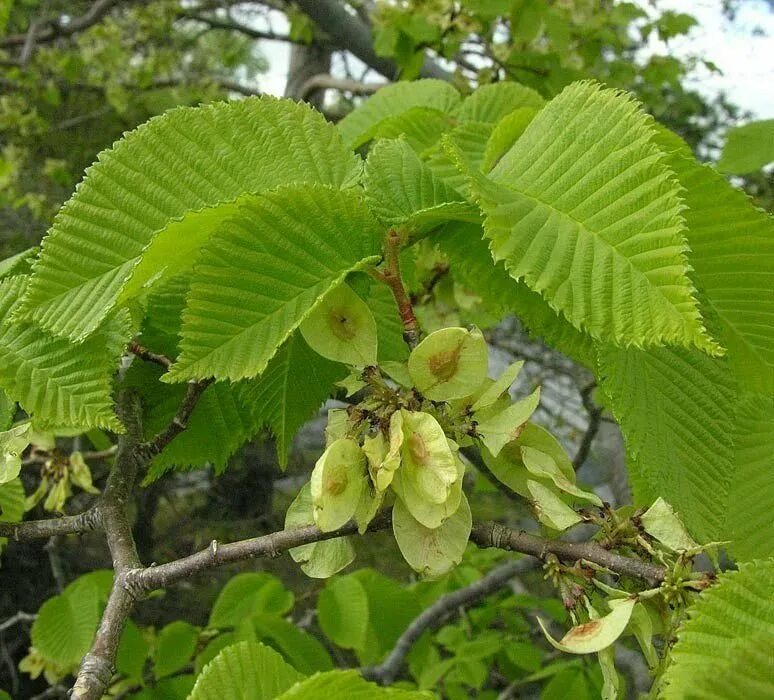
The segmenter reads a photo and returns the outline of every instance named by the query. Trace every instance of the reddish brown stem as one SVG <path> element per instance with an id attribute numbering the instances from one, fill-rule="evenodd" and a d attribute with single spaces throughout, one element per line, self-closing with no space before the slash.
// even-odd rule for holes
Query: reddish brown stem
<path id="1" fill-rule="evenodd" d="M 403 241 L 399 232 L 395 230 L 390 230 L 385 238 L 384 251 L 385 268 L 377 275 L 390 289 L 396 302 L 403 327 L 403 338 L 412 350 L 419 343 L 420 329 L 418 322 L 414 313 L 413 306 L 404 286 L 401 274 L 399 256 Z"/>

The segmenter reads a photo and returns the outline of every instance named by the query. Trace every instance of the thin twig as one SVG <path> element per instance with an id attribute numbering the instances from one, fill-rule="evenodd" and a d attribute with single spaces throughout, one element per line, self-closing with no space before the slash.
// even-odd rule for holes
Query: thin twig
<path id="1" fill-rule="evenodd" d="M 34 614 L 27 613 L 22 611 L 19 611 L 11 617 L 0 623 L 0 632 L 2 632 L 21 622 L 31 622 L 35 620 L 37 616 Z"/>
<path id="2" fill-rule="evenodd" d="M 403 242 L 400 233 L 393 229 L 387 233 L 384 246 L 384 256 L 385 268 L 381 271 L 373 271 L 374 275 L 389 287 L 396 302 L 403 327 L 403 337 L 408 346 L 413 349 L 419 344 L 420 328 L 414 312 L 411 300 L 406 291 L 401 274 L 399 257 Z"/>
<path id="3" fill-rule="evenodd" d="M 95 506 L 85 512 L 75 515 L 39 520 L 25 521 L 16 523 L 0 522 L 0 537 L 7 537 L 16 541 L 27 541 L 39 539 L 47 539 L 57 535 L 80 534 L 91 531 L 100 526 L 100 514 Z"/>
<path id="4" fill-rule="evenodd" d="M 131 341 L 128 346 L 128 350 L 133 354 L 145 361 L 157 364 L 168 370 L 172 363 L 171 359 L 165 355 L 156 353 L 151 351 L 136 341 Z"/>
<path id="5" fill-rule="evenodd" d="M 465 587 L 442 596 L 413 620 L 401 635 L 384 661 L 378 665 L 364 668 L 360 671 L 365 678 L 376 681 L 383 685 L 392 684 L 397 677 L 410 650 L 426 630 L 435 629 L 453 614 L 461 614 L 467 608 L 487 596 L 499 590 L 510 580 L 519 574 L 534 567 L 532 560 L 521 559 L 509 561 L 495 568 L 482 578 Z"/>
<path id="6" fill-rule="evenodd" d="M 591 447 L 599 429 L 603 412 L 603 408 L 594 403 L 592 396 L 596 383 L 592 382 L 585 386 L 581 392 L 581 396 L 583 404 L 588 416 L 588 425 L 584 434 L 580 445 L 573 459 L 573 466 L 576 471 L 584 464 L 590 452 Z"/>

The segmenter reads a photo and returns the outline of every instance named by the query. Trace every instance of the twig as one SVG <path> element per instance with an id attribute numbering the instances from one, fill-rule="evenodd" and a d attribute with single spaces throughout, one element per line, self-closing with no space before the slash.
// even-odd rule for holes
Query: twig
<path id="1" fill-rule="evenodd" d="M 10 35 L 0 39 L 0 47 L 25 46 L 30 40 L 29 36 L 33 34 L 33 43 L 48 43 L 59 37 L 68 36 L 82 31 L 92 26 L 101 20 L 113 6 L 118 4 L 120 0 L 97 0 L 85 14 L 75 17 L 64 23 L 60 17 L 43 20 L 37 20 L 31 24 L 27 32 L 23 33 Z M 34 33 L 32 24 L 37 24 Z"/>
<path id="2" fill-rule="evenodd" d="M 408 346 L 413 349 L 419 343 L 420 331 L 419 325 L 415 315 L 411 301 L 405 289 L 401 274 L 399 257 L 402 244 L 401 235 L 394 229 L 388 232 L 385 239 L 384 250 L 385 269 L 381 271 L 372 271 L 375 277 L 386 284 L 390 289 L 396 302 L 403 327 L 403 337 Z"/>
<path id="3" fill-rule="evenodd" d="M 648 563 L 639 559 L 627 557 L 608 550 L 594 542 L 582 542 L 578 543 L 547 539 L 509 528 L 493 522 L 474 524 L 469 540 L 482 547 L 494 547 L 531 555 L 543 559 L 549 552 L 565 562 L 575 562 L 583 559 L 607 568 L 620 574 L 644 580 L 650 585 L 656 585 L 663 581 L 667 573 L 664 567 Z"/>
<path id="4" fill-rule="evenodd" d="M 350 79 L 337 78 L 328 74 L 322 73 L 308 78 L 301 86 L 298 90 L 298 99 L 303 101 L 314 91 L 322 89 L 333 89 L 360 95 L 369 95 L 374 93 L 389 83 L 366 83 Z"/>
<path id="5" fill-rule="evenodd" d="M 0 624 L 0 632 L 2 632 L 21 622 L 31 622 L 35 620 L 37 615 L 20 611 L 1 623 Z"/>
<path id="6" fill-rule="evenodd" d="M 521 559 L 509 561 L 495 568 L 482 578 L 467 586 L 442 596 L 413 620 L 398 639 L 391 652 L 381 664 L 361 669 L 361 673 L 367 679 L 376 681 L 383 685 L 392 684 L 397 677 L 412 647 L 427 629 L 435 629 L 449 617 L 460 613 L 481 599 L 497 591 L 515 576 L 533 567 L 533 561 Z"/>
<path id="7" fill-rule="evenodd" d="M 165 355 L 152 352 L 138 342 L 136 341 L 131 341 L 128 346 L 128 350 L 133 354 L 145 361 L 157 364 L 168 370 L 172 363 L 171 359 Z"/>
<path id="8" fill-rule="evenodd" d="M 583 437 L 580 445 L 573 459 L 573 465 L 576 471 L 583 465 L 588 457 L 593 441 L 598 433 L 603 412 L 603 408 L 595 404 L 592 398 L 592 393 L 596 385 L 593 381 L 583 388 L 581 395 L 582 401 L 588 415 L 588 425 Z"/>
<path id="9" fill-rule="evenodd" d="M 213 383 L 214 379 L 206 379 L 198 381 L 189 381 L 186 393 L 177 412 L 165 429 L 148 442 L 141 444 L 138 449 L 147 460 L 158 454 L 187 428 L 188 422 L 200 398 L 209 385 Z"/>

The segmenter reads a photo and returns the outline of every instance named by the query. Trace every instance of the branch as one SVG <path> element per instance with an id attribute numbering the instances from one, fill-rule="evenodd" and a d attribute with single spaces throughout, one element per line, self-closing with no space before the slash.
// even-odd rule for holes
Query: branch
<path id="1" fill-rule="evenodd" d="M 62 16 L 32 22 L 27 32 L 10 35 L 0 39 L 0 47 L 23 46 L 27 52 L 31 53 L 33 44 L 48 43 L 59 37 L 66 37 L 82 31 L 99 22 L 121 0 L 97 0 L 85 14 L 63 22 Z"/>
<path id="2" fill-rule="evenodd" d="M 586 560 L 607 568 L 619 574 L 641 579 L 654 586 L 663 581 L 667 570 L 663 567 L 648 563 L 639 559 L 627 557 L 608 550 L 594 542 L 582 542 L 578 543 L 547 539 L 521 531 L 517 531 L 491 521 L 474 525 L 469 539 L 480 547 L 492 547 L 519 552 L 543 559 L 549 553 L 556 555 L 559 559 L 568 562 Z"/>
<path id="3" fill-rule="evenodd" d="M 381 664 L 362 669 L 361 673 L 366 679 L 376 681 L 383 685 L 392 684 L 396 679 L 410 650 L 426 630 L 435 629 L 449 617 L 474 604 L 483 598 L 499 590 L 512 578 L 533 567 L 533 561 L 520 559 L 509 561 L 495 568 L 482 578 L 467 586 L 442 596 L 412 621 L 397 641 L 391 652 Z"/>
<path id="4" fill-rule="evenodd" d="M 20 611 L 11 617 L 0 623 L 0 632 L 2 632 L 21 622 L 31 622 L 36 619 L 37 615 Z"/>
<path id="5" fill-rule="evenodd" d="M 303 545 L 332 539 L 357 532 L 357 527 L 354 522 L 349 522 L 340 529 L 330 532 L 323 532 L 316 526 L 312 525 L 284 530 L 261 536 L 224 544 L 213 541 L 207 548 L 189 556 L 161 565 L 149 567 L 139 571 L 130 572 L 128 578 L 132 585 L 145 592 L 164 587 L 208 569 L 255 558 L 268 556 L 273 558 L 290 549 Z M 368 531 L 372 532 L 385 529 L 391 525 L 391 514 L 385 511 L 369 525 Z"/>
<path id="6" fill-rule="evenodd" d="M 400 71 L 393 60 L 378 56 L 373 47 L 373 37 L 370 27 L 358 17 L 347 12 L 342 3 L 335 0 L 296 0 L 296 5 L 314 21 L 316 25 L 332 39 L 334 44 L 350 52 L 374 70 L 391 80 L 396 79 Z M 420 72 L 421 77 L 439 78 L 448 81 L 452 79 L 452 75 L 426 56 Z"/>
<path id="7" fill-rule="evenodd" d="M 25 521 L 16 523 L 0 522 L 0 537 L 6 537 L 21 542 L 48 538 L 59 535 L 80 534 L 97 529 L 101 524 L 101 517 L 98 508 L 94 507 L 80 514 L 49 519 Z"/>
<path id="8" fill-rule="evenodd" d="M 115 660 L 122 631 L 135 601 L 135 593 L 125 585 L 124 577 L 129 570 L 141 567 L 132 535 L 128 512 L 132 493 L 141 462 L 139 447 L 142 435 L 140 400 L 136 395 L 122 394 L 118 402 L 120 417 L 126 428 L 126 433 L 119 438 L 118 451 L 102 498 L 97 507 L 100 513 L 115 572 L 115 580 L 101 621 L 90 650 L 83 659 L 71 695 L 74 700 L 99 700 L 108 686 L 113 674 Z"/>
<path id="9" fill-rule="evenodd" d="M 151 351 L 136 341 L 133 341 L 129 343 L 127 350 L 144 361 L 157 364 L 167 370 L 171 367 L 172 361 L 166 355 L 155 353 Z"/>
<path id="10" fill-rule="evenodd" d="M 257 30 L 249 26 L 236 22 L 198 14 L 192 11 L 183 9 L 178 15 L 182 18 L 192 20 L 205 24 L 213 29 L 232 31 L 242 34 L 250 38 L 261 40 L 283 41 L 290 43 L 304 43 L 293 39 L 289 36 L 280 34 L 270 31 Z"/>
<path id="11" fill-rule="evenodd" d="M 298 99 L 304 101 L 313 92 L 317 90 L 333 89 L 360 95 L 370 95 L 389 84 L 390 83 L 367 83 L 355 80 L 344 78 L 337 78 L 328 74 L 321 73 L 311 77 L 304 82 L 298 90 Z"/>

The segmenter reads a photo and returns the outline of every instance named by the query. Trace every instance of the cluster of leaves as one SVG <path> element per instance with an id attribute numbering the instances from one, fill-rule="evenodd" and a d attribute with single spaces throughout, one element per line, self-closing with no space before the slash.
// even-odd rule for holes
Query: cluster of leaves
<path id="1" fill-rule="evenodd" d="M 538 0 L 511 0 L 491 2 L 476 0 L 412 0 L 400 3 L 380 2 L 374 16 L 376 28 L 375 50 L 396 60 L 406 78 L 417 78 L 427 48 L 456 63 L 460 85 L 467 85 L 463 72 L 474 70 L 478 85 L 505 79 L 518 81 L 537 90 L 546 97 L 553 97 L 570 83 L 591 76 L 614 87 L 634 92 L 654 116 L 688 140 L 692 147 L 713 138 L 713 133 L 737 112 L 721 98 L 713 104 L 683 84 L 697 66 L 716 73 L 718 67 L 701 57 L 677 58 L 669 52 L 668 41 L 686 35 L 698 23 L 692 15 L 663 9 L 653 2 L 648 11 L 639 4 L 630 2 L 603 3 L 591 0 L 547 4 Z M 664 47 L 662 54 L 655 51 L 654 46 Z"/>
<path id="2" fill-rule="evenodd" d="M 224 463 L 227 453 L 263 426 L 273 429 L 281 447 L 340 381 L 361 395 L 351 410 L 329 417 L 329 445 L 287 517 L 289 525 L 314 523 L 330 532 L 354 517 L 363 530 L 383 502 L 394 498 L 394 532 L 404 556 L 419 572 L 440 574 L 459 561 L 470 526 L 458 449 L 478 444 L 494 473 L 531 502 L 541 523 L 558 532 L 585 518 L 566 503 L 578 498 L 599 506 L 599 498 L 576 487 L 569 461 L 553 437 L 528 423 L 538 394 L 512 403 L 507 393 L 519 365 L 488 381 L 485 343 L 479 331 L 449 326 L 427 336 L 405 357 L 394 341 L 402 326 L 409 341 L 417 331 L 400 278 L 400 263 L 420 239 L 438 246 L 452 273 L 492 314 L 517 313 L 538 334 L 597 373 L 603 397 L 624 430 L 636 503 L 661 524 L 675 514 L 656 499 L 665 495 L 698 541 L 728 540 L 732 556 L 764 570 L 771 552 L 771 489 L 767 487 L 774 397 L 774 338 L 772 334 L 774 259 L 772 221 L 708 166 L 698 165 L 683 142 L 648 118 L 631 97 L 591 82 L 573 83 L 547 103 L 531 88 L 510 82 L 486 85 L 464 98 L 447 82 L 422 81 L 386 87 L 334 127 L 307 106 L 265 98 L 175 110 L 149 122 L 103 153 L 73 197 L 61 210 L 29 274 L 27 259 L 7 265 L 0 286 L 0 387 L 31 416 L 34 427 L 123 430 L 112 409 L 112 382 L 118 356 L 134 335 L 175 359 L 157 382 L 134 365 L 125 380 L 142 394 L 150 426 L 171 414 L 157 399 L 165 385 L 212 379 L 187 431 L 174 440 L 153 466 L 157 474 L 171 464 Z M 686 539 L 672 544 L 644 525 L 673 555 L 622 539 L 633 515 L 612 515 L 611 543 L 670 563 L 670 575 L 657 595 L 684 605 Z M 584 647 L 584 653 L 604 652 L 623 631 L 646 593 L 629 596 L 605 614 L 583 594 L 572 605 L 586 608 L 583 629 L 603 630 L 604 647 Z M 333 540 L 294 552 L 312 576 L 328 576 L 352 561 L 346 542 Z M 609 655 L 601 657 L 609 698 L 616 694 Z M 380 284 L 359 285 L 366 269 Z"/>

